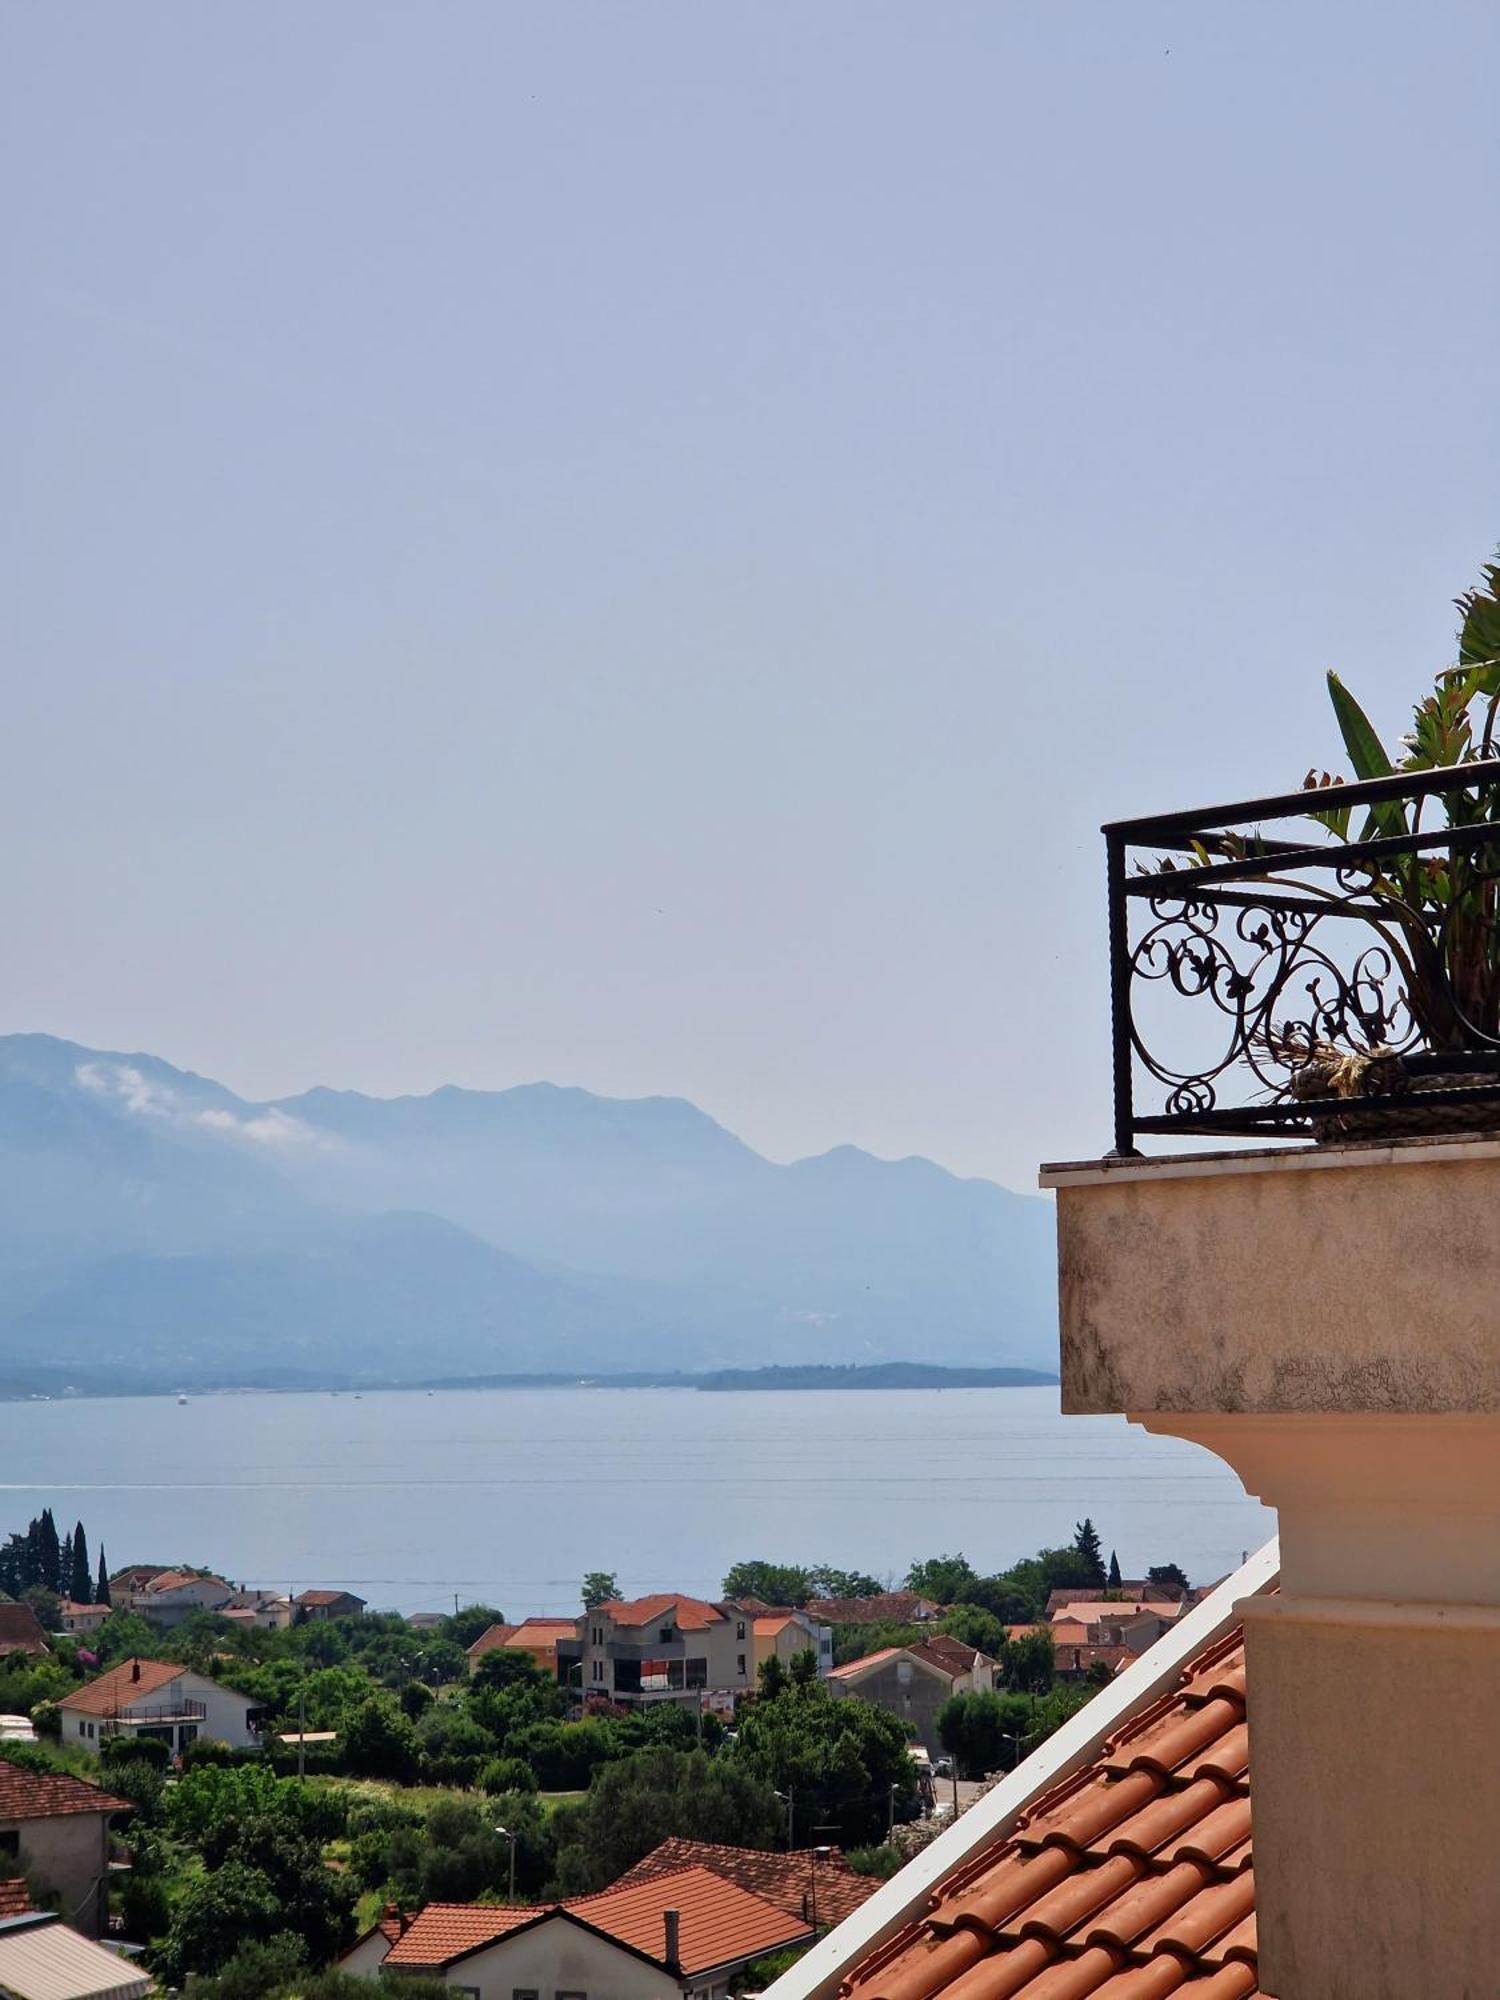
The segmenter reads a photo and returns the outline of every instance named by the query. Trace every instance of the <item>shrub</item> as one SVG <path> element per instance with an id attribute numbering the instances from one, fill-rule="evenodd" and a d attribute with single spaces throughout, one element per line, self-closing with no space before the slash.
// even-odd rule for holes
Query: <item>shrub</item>
<path id="1" fill-rule="evenodd" d="M 516 1757 L 492 1759 L 483 1769 L 480 1775 L 480 1786 L 486 1794 L 529 1793 L 537 1790 L 537 1779 L 531 1768 L 523 1759 Z"/>
<path id="2" fill-rule="evenodd" d="M 148 1765 L 162 1772 L 173 1762 L 170 1744 L 159 1739 L 144 1737 L 115 1736 L 104 1739 L 100 1747 L 101 1762 L 107 1771 L 120 1765 L 132 1763 Z"/>

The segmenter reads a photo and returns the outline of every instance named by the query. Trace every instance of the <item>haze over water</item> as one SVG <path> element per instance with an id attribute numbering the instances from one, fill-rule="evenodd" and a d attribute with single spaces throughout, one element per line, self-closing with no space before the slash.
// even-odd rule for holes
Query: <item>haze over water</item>
<path id="1" fill-rule="evenodd" d="M 1177 1440 L 1150 1436 L 1116 1417 L 1062 1418 L 1056 1388 L 1014 1390 L 796 1393 L 562 1389 L 215 1396 L 0 1403 L 0 1533 L 19 1528 L 46 1504 L 64 1526 L 81 1517 L 96 1548 L 102 1536 L 112 1568 L 134 1561 L 201 1564 L 247 1585 L 349 1587 L 378 1609 L 443 1610 L 459 1599 L 492 1602 L 509 1614 L 575 1611 L 585 1570 L 613 1570 L 627 1594 L 666 1588 L 717 1596 L 725 1570 L 740 1557 L 832 1563 L 899 1580 L 913 1559 L 961 1549 L 984 1572 L 1068 1539 L 1087 1513 L 1128 1576 L 1173 1559 L 1197 1582 L 1215 1579 L 1274 1532 L 1275 1521 L 1210 1454 Z"/>

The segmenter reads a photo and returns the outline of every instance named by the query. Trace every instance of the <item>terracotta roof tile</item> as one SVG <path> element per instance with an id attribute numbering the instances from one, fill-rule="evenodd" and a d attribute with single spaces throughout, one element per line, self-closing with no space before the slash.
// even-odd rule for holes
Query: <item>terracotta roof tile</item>
<path id="1" fill-rule="evenodd" d="M 927 1914 L 853 1969 L 841 1990 L 851 2000 L 1162 2000 L 1181 1991 L 1184 2000 L 1251 2000 L 1257 1993 L 1250 1761 L 1242 1640 L 1236 1632 L 1206 1648 L 1185 1668 L 1175 1689 L 1151 1703 L 1116 1732 L 1093 1763 L 1035 1801 L 1005 1841 L 960 1866 L 933 1894 Z"/>
<path id="2" fill-rule="evenodd" d="M 809 1909 L 813 1885 L 812 1870 L 816 1868 L 816 1901 L 820 1924 L 838 1922 L 862 1905 L 880 1885 L 877 1879 L 854 1872 L 836 1851 L 814 1864 L 809 1851 L 777 1852 L 700 1842 L 676 1836 L 669 1837 L 619 1879 L 617 1889 L 692 1866 L 702 1866 L 796 1918 L 803 1918 Z"/>
<path id="3" fill-rule="evenodd" d="M 466 1656 L 471 1659 L 477 1659 L 494 1650 L 507 1644 L 516 1631 L 516 1627 L 502 1623 L 490 1625 L 466 1650 Z"/>
<path id="4" fill-rule="evenodd" d="M 0 1919 L 27 1914 L 31 1908 L 27 1883 L 23 1877 L 9 1880 L 0 1880 Z"/>
<path id="5" fill-rule="evenodd" d="M 913 1623 L 935 1616 L 942 1608 L 931 1601 L 911 1592 L 893 1592 L 863 1598 L 817 1599 L 809 1601 L 804 1608 L 810 1617 L 822 1624 L 851 1623 Z"/>
<path id="6" fill-rule="evenodd" d="M 606 1614 L 618 1625 L 638 1627 L 656 1623 L 669 1617 L 682 1630 L 701 1630 L 724 1621 L 726 1614 L 715 1605 L 687 1596 L 673 1593 L 648 1596 L 633 1600 L 609 1600 L 594 1608 Z"/>
<path id="7" fill-rule="evenodd" d="M 810 1937 L 807 1919 L 788 1913 L 709 1869 L 694 1866 L 633 1883 L 622 1883 L 595 1896 L 572 1900 L 566 1907 L 572 1913 L 651 1958 L 662 1959 L 665 1910 L 675 1907 L 680 1915 L 680 1962 L 688 1977 L 734 1961 L 753 1958 Z"/>
<path id="8" fill-rule="evenodd" d="M 19 1820 L 51 1818 L 80 1813 L 109 1813 L 133 1810 L 126 1802 L 89 1783 L 62 1772 L 38 1772 L 0 1761 L 0 1823 Z"/>
<path id="9" fill-rule="evenodd" d="M 561 1913 L 570 1914 L 660 1964 L 665 1942 L 664 1912 L 670 1908 L 679 1911 L 679 1951 L 683 1971 L 691 1978 L 717 1966 L 751 1958 L 811 1938 L 808 1923 L 699 1865 L 623 1883 L 601 1893 L 555 1905 L 522 1909 L 431 1903 L 416 1916 L 387 1956 L 385 1968 L 438 1969 L 530 1922 Z"/>
<path id="10" fill-rule="evenodd" d="M 16 1652 L 32 1654 L 44 1654 L 49 1651 L 45 1632 L 29 1603 L 0 1603 L 0 1655 Z"/>
<path id="11" fill-rule="evenodd" d="M 59 1706 L 72 1712 L 105 1717 L 118 1714 L 187 1672 L 183 1665 L 131 1658 L 60 1700 Z"/>
<path id="12" fill-rule="evenodd" d="M 435 1968 L 445 1966 L 457 1958 L 546 1913 L 540 1908 L 520 1908 L 458 1904 L 429 1903 L 421 1910 L 394 1945 L 383 1964 L 388 1967 Z"/>

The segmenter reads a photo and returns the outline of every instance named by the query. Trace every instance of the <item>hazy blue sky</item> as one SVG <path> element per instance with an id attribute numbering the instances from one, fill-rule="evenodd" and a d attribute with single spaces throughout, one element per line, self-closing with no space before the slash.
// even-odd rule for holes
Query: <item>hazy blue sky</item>
<path id="1" fill-rule="evenodd" d="M 0 14 L 5 499 L 0 1023 L 155 1051 L 261 1096 L 324 1082 L 384 1092 L 555 1078 L 613 1093 L 684 1093 L 777 1157 L 849 1140 L 1027 1184 L 1036 1160 L 1108 1145 L 1100 819 L 1276 786 L 1335 756 L 1321 672 L 1338 663 L 1392 729 L 1453 631 L 1448 602 L 1500 534 L 1495 5 L 907 4 L 20 6 Z"/>

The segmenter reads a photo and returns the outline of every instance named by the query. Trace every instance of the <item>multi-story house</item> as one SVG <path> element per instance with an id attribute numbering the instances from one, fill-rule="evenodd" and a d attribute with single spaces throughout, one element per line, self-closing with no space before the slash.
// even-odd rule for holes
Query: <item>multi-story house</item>
<path id="1" fill-rule="evenodd" d="M 732 1603 L 714 1604 L 673 1592 L 626 1601 L 609 1600 L 586 1611 L 578 1622 L 584 1695 L 602 1695 L 627 1705 L 750 1691 L 756 1686 L 754 1610 Z"/>
<path id="2" fill-rule="evenodd" d="M 833 1634 L 830 1626 L 819 1623 L 808 1611 L 788 1609 L 757 1610 L 752 1623 L 753 1659 L 756 1676 L 767 1660 L 775 1656 L 787 1667 L 797 1655 L 810 1651 L 815 1655 L 819 1676 L 826 1676 L 833 1668 Z"/>

